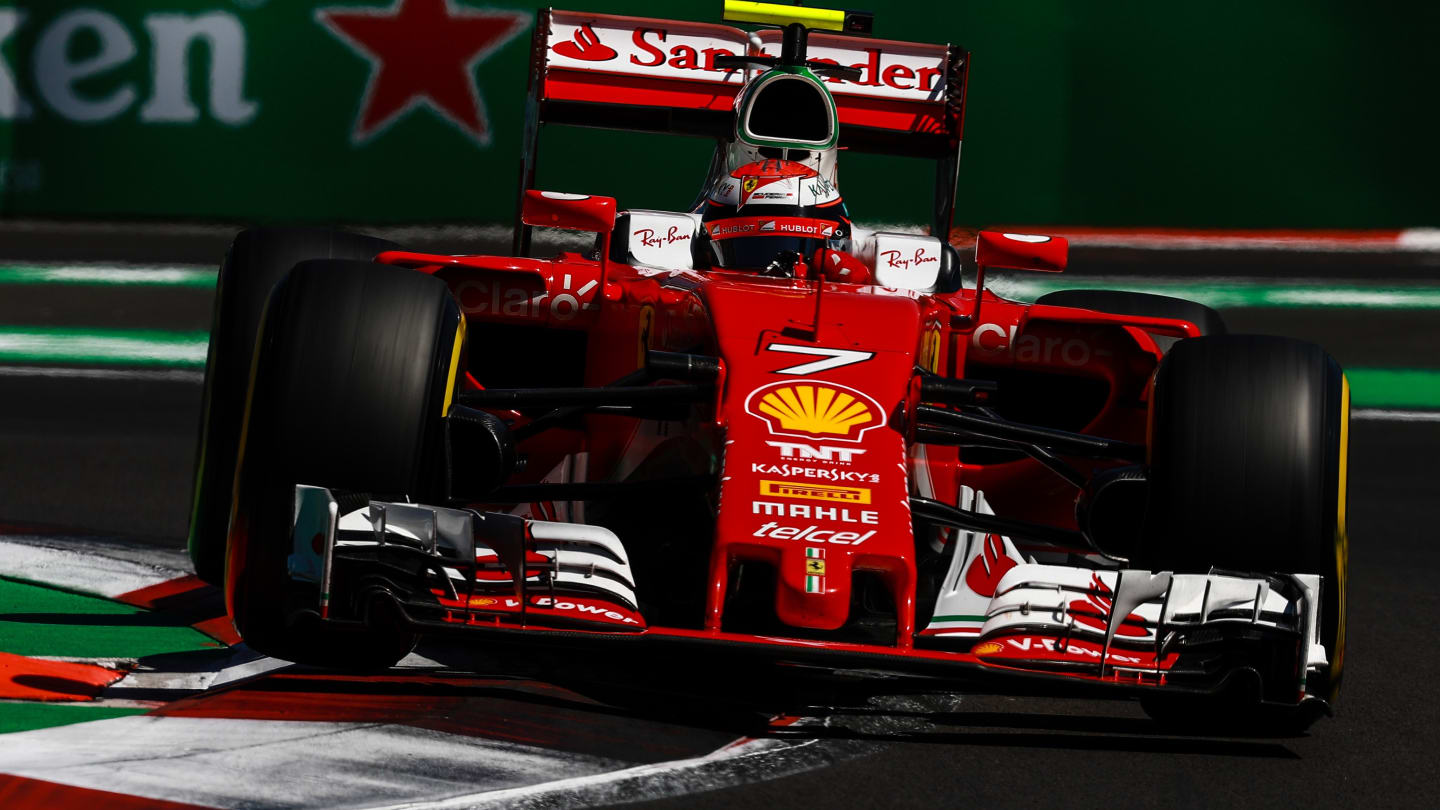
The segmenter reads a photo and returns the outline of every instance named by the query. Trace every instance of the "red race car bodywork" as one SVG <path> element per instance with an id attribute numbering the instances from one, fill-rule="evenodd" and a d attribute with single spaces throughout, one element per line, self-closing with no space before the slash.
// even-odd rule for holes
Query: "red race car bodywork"
<path id="1" fill-rule="evenodd" d="M 782 658 L 968 678 L 1024 675 L 1131 690 L 1216 691 L 1239 671 L 1261 675 L 1265 701 L 1293 706 L 1321 702 L 1306 679 L 1332 665 L 1321 639 L 1317 571 L 1143 571 L 1102 540 L 1087 516 L 1116 502 L 1113 473 L 1145 467 L 1155 374 L 1169 342 L 1202 334 L 1193 320 L 1008 301 L 983 288 L 988 268 L 1059 272 L 1067 259 L 1064 239 L 983 231 L 960 253 L 937 237 L 856 232 L 854 256 L 876 283 L 837 282 L 804 258 L 785 276 L 695 266 L 692 243 L 705 233 L 692 214 L 618 210 L 614 199 L 533 190 L 541 124 L 562 123 L 725 137 L 746 75 L 723 58 L 774 52 L 779 38 L 715 25 L 544 10 L 536 27 L 517 257 L 447 256 L 388 250 L 374 260 L 443 278 L 463 313 L 466 368 L 446 394 L 455 480 L 507 453 L 517 458 L 486 488 L 455 487 L 439 506 L 376 501 L 343 509 L 322 481 L 298 488 L 291 577 L 316 584 L 316 612 L 325 622 L 358 622 L 374 597 L 388 599 L 409 626 L 556 645 L 713 645 Z M 810 56 L 859 71 L 830 80 L 842 143 L 853 149 L 931 158 L 938 176 L 933 234 L 949 234 L 969 56 L 957 48 L 814 34 Z M 595 233 L 594 251 L 528 258 L 534 225 Z M 230 585 L 245 568 L 232 527 Z M 487 454 L 467 450 L 462 437 L 482 434 Z M 976 270 L 976 284 L 960 285 L 961 268 Z"/>

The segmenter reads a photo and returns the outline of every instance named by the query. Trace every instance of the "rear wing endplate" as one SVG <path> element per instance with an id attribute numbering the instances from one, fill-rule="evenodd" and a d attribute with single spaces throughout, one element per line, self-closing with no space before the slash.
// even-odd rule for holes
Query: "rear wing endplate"
<path id="1" fill-rule="evenodd" d="M 780 53 L 782 31 L 773 28 L 751 32 L 725 25 L 544 9 L 538 12 L 531 51 L 519 200 L 534 187 L 542 126 L 556 124 L 721 138 L 733 133 L 734 101 L 744 82 L 744 70 L 715 68 L 715 57 Z M 924 158 L 936 161 L 932 233 L 943 235 L 949 232 L 954 209 L 969 53 L 955 46 L 909 43 L 810 31 L 808 53 L 809 59 L 859 67 L 859 80 L 824 79 L 836 101 L 841 145 L 851 151 Z M 517 204 L 514 250 L 517 255 L 529 254 L 531 228 L 521 223 Z"/>

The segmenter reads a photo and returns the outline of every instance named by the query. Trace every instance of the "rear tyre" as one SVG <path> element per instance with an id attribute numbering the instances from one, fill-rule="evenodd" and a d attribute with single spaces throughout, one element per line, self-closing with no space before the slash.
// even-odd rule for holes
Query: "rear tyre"
<path id="1" fill-rule="evenodd" d="M 199 578 L 215 586 L 223 585 L 225 548 L 243 410 L 256 336 L 266 302 L 274 286 L 297 262 L 314 258 L 368 259 L 399 246 L 384 240 L 343 232 L 318 229 L 255 228 L 238 233 L 221 265 L 213 308 L 212 329 L 207 360 L 188 544 L 192 562 Z"/>
<path id="2" fill-rule="evenodd" d="M 1204 572 L 1214 567 L 1243 571 L 1318 574 L 1322 576 L 1321 637 L 1331 664 L 1329 671 L 1310 675 L 1306 691 L 1334 703 L 1340 690 L 1345 648 L 1345 596 L 1348 547 L 1345 524 L 1349 388 L 1339 364 L 1317 345 L 1286 338 L 1263 336 L 1212 336 L 1177 342 L 1161 364 L 1155 383 L 1152 416 L 1150 494 L 1140 562 L 1153 570 Z M 1149 707 L 1169 721 L 1186 717 L 1186 706 L 1208 715 L 1215 706 L 1153 699 Z"/>
<path id="3" fill-rule="evenodd" d="M 342 668 L 365 668 L 391 666 L 412 649 L 416 636 L 385 608 L 389 600 L 356 582 L 340 590 L 361 601 L 334 604 L 336 611 L 365 622 L 355 627 L 318 622 L 318 588 L 290 580 L 287 569 L 294 515 L 294 485 L 301 483 L 367 493 L 378 499 L 436 502 L 443 490 L 442 417 L 453 393 L 464 339 L 463 316 L 444 282 L 413 271 L 355 261 L 321 260 L 300 263 L 275 290 L 260 337 L 237 478 L 237 503 L 230 533 L 227 586 L 232 616 L 246 644 L 266 654 L 302 663 Z"/>

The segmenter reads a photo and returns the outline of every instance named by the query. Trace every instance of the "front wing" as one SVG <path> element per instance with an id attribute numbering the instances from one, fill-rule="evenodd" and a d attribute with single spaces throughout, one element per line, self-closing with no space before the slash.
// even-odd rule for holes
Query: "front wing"
<path id="1" fill-rule="evenodd" d="M 297 486 L 289 575 L 295 585 L 312 589 L 314 614 L 323 621 L 359 624 L 377 600 L 418 629 L 486 634 L 508 643 L 576 647 L 711 648 L 800 663 L 937 677 L 956 682 L 1048 681 L 1063 692 L 1218 692 L 1245 678 L 1260 684 L 1262 702 L 1291 706 L 1324 703 L 1306 691 L 1307 675 L 1327 666 L 1319 625 L 1321 577 L 1313 575 L 1180 574 L 1025 563 L 1013 565 L 999 580 L 982 613 L 958 617 L 937 614 L 911 644 L 885 646 L 648 625 L 643 615 L 624 546 L 612 532 L 598 526 L 530 520 L 512 515 L 377 501 L 343 515 L 333 493 L 320 487 Z"/>

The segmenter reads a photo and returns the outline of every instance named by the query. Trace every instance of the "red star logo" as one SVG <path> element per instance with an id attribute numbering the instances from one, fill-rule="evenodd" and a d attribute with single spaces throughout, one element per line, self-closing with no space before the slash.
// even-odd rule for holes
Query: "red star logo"
<path id="1" fill-rule="evenodd" d="M 316 19 L 346 44 L 371 62 L 371 72 L 352 135 L 354 144 L 363 144 L 419 106 L 426 105 L 482 145 L 490 143 L 489 122 L 476 80 L 475 66 L 530 25 L 528 12 L 472 9 L 457 6 L 453 0 L 397 0 L 389 9 L 346 6 L 316 9 Z"/>

